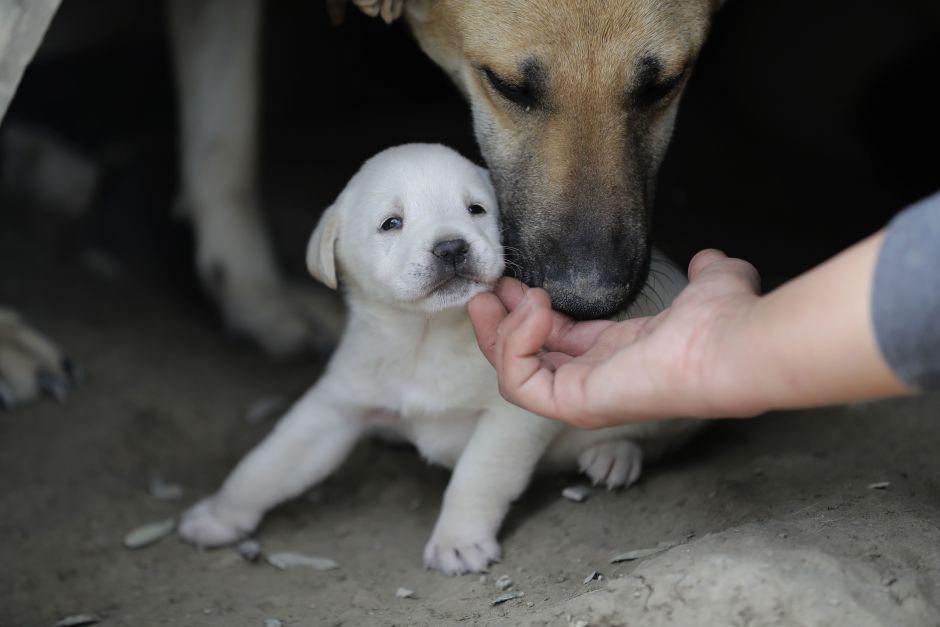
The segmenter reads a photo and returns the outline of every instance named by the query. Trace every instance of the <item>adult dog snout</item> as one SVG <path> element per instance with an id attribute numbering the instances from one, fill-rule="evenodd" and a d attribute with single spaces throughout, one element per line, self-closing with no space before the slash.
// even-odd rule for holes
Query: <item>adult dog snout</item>
<path id="1" fill-rule="evenodd" d="M 441 260 L 442 262 L 457 265 L 463 263 L 466 259 L 470 246 L 466 240 L 457 238 L 441 241 L 435 244 L 432 250 L 433 255 Z"/>
<path id="2" fill-rule="evenodd" d="M 628 299 L 631 291 L 630 284 L 606 283 L 600 283 L 586 279 L 573 284 L 567 281 L 560 282 L 547 279 L 542 285 L 550 294 L 553 307 L 578 320 L 583 320 L 607 318 L 617 313 Z"/>

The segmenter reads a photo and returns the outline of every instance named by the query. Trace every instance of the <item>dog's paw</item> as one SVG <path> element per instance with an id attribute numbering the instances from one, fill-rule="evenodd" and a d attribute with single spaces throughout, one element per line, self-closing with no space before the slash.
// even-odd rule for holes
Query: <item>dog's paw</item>
<path id="1" fill-rule="evenodd" d="M 380 16 L 388 25 L 401 16 L 404 4 L 404 0 L 353 0 L 353 3 L 360 8 L 363 12 L 371 17 L 375 17 Z"/>
<path id="2" fill-rule="evenodd" d="M 23 322 L 17 314 L 7 309 L 0 309 L 0 409 L 11 409 L 16 406 L 37 399 L 42 392 L 61 402 L 65 400 L 69 391 L 79 380 L 79 370 L 61 352 L 53 342 Z"/>
<path id="3" fill-rule="evenodd" d="M 594 485 L 603 484 L 609 489 L 633 485 L 641 475 L 643 460 L 643 453 L 641 448 L 636 444 L 628 440 L 614 440 L 598 443 L 584 450 L 578 457 L 580 471 L 588 476 Z"/>
<path id="4" fill-rule="evenodd" d="M 334 347 L 341 332 L 343 323 L 342 306 L 332 293 L 312 287 L 274 285 L 234 281 L 225 285 L 218 299 L 226 323 L 233 332 L 249 337 L 273 357 L 284 357 L 310 350 L 326 353 Z"/>
<path id="5" fill-rule="evenodd" d="M 197 502 L 182 515 L 177 530 L 179 534 L 184 540 L 200 547 L 211 548 L 233 543 L 251 533 L 257 525 L 258 519 L 254 516 L 236 514 L 221 507 L 215 497 L 210 497 Z"/>
<path id="6" fill-rule="evenodd" d="M 499 561 L 501 556 L 500 545 L 492 534 L 473 530 L 462 525 L 443 525 L 439 522 L 424 551 L 424 562 L 426 567 L 435 569 L 449 575 L 461 575 L 469 573 L 485 572 L 490 564 Z"/>

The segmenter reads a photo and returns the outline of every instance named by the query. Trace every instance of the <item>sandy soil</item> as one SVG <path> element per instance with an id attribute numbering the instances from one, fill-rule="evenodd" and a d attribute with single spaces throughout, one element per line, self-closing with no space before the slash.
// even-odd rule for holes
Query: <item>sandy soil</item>
<path id="1" fill-rule="evenodd" d="M 422 569 L 420 553 L 435 518 L 448 473 L 424 465 L 413 452 L 371 443 L 361 446 L 346 466 L 310 496 L 273 512 L 256 536 L 266 551 L 290 550 L 333 558 L 341 567 L 334 571 L 277 570 L 264 563 L 247 563 L 229 549 L 201 553 L 172 536 L 136 552 L 122 547 L 123 534 L 141 524 L 176 515 L 187 503 L 215 488 L 231 466 L 272 424 L 246 425 L 245 410 L 261 397 L 292 397 L 315 380 L 320 366 L 314 361 L 274 365 L 251 348 L 225 337 L 204 310 L 161 281 L 107 282 L 83 269 L 74 252 L 57 250 L 53 242 L 29 244 L 0 225 L 0 301 L 11 303 L 62 343 L 88 373 L 84 383 L 63 406 L 47 400 L 0 417 L 0 626 L 52 625 L 65 615 L 95 613 L 104 625 L 262 625 L 269 617 L 294 625 L 940 625 L 940 455 L 940 398 L 932 397 L 810 412 L 773 414 L 753 421 L 719 423 L 671 460 L 651 468 L 637 486 L 619 493 L 597 493 L 580 505 L 560 498 L 560 489 L 577 481 L 573 476 L 540 478 L 514 509 L 502 535 L 506 558 L 484 579 L 474 576 L 451 578 Z M 182 484 L 187 492 L 180 502 L 159 501 L 147 492 L 154 476 Z M 524 596 L 494 607 L 496 577 L 507 574 Z M 671 549 L 641 560 L 610 564 L 618 552 L 670 545 Z M 417 599 L 396 599 L 398 587 L 414 589 Z M 887 481 L 886 489 L 871 489 L 868 484 Z M 583 583 L 594 570 L 603 578 Z"/>

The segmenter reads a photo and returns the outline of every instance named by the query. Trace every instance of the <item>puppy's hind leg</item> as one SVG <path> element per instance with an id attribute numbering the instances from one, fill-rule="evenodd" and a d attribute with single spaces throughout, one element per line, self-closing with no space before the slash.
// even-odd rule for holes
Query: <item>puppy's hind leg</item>
<path id="1" fill-rule="evenodd" d="M 296 403 L 268 436 L 238 464 L 217 493 L 199 502 L 183 514 L 178 531 L 184 539 L 199 546 L 210 547 L 231 543 L 254 530 L 266 511 L 288 499 L 297 496 L 332 473 L 347 457 L 351 449 L 363 433 L 365 412 L 333 399 L 322 380 Z"/>
<path id="2" fill-rule="evenodd" d="M 197 237 L 197 269 L 205 286 L 218 303 L 227 324 L 237 332 L 248 335 L 272 355 L 285 355 L 307 348 L 327 348 L 333 344 L 339 330 L 338 309 L 328 297 L 314 298 L 282 282 L 259 209 L 256 166 L 258 123 L 258 71 L 261 0 L 169 0 L 170 28 L 178 85 L 181 126 L 181 176 L 183 205 L 192 217 Z"/>
<path id="3" fill-rule="evenodd" d="M 628 487 L 637 481 L 641 475 L 643 464 L 643 451 L 640 446 L 628 439 L 619 439 L 600 442 L 593 445 L 583 451 L 578 457 L 579 470 L 591 479 L 593 485 L 603 484 L 610 490 L 621 487 Z"/>

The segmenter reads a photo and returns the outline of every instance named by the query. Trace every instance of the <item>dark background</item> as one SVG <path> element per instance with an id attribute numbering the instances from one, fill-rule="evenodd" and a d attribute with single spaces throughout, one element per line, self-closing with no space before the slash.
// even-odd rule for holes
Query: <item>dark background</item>
<path id="1" fill-rule="evenodd" d="M 684 97 L 673 143 L 662 168 L 653 237 L 682 263 L 697 249 L 713 245 L 754 262 L 773 283 L 807 268 L 883 225 L 901 207 L 940 188 L 940 5 L 935 0 L 857 1 L 811 0 L 785 2 L 730 0 L 721 12 Z M 265 6 L 263 68 L 263 185 L 266 210 L 286 268 L 301 273 L 303 247 L 321 209 L 328 205 L 364 159 L 387 146 L 416 140 L 447 143 L 478 160 L 468 108 L 450 82 L 418 49 L 403 24 L 387 26 L 350 8 L 344 26 L 332 27 L 320 0 L 275 0 Z M 67 229 L 69 246 L 93 246 L 142 271 L 190 286 L 191 237 L 170 212 L 176 183 L 175 103 L 162 4 L 155 0 L 66 0 L 37 59 L 29 69 L 3 127 L 26 123 L 45 127 L 101 165 L 104 175 L 91 210 Z"/>

